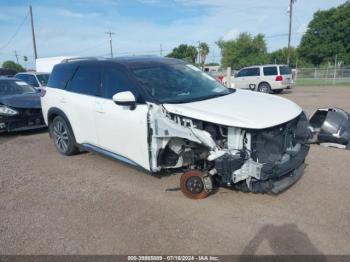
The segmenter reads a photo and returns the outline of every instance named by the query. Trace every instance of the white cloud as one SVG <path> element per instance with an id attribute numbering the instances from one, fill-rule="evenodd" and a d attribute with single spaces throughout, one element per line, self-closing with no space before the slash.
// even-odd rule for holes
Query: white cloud
<path id="1" fill-rule="evenodd" d="M 227 41 L 230 40 L 234 40 L 239 36 L 240 32 L 241 31 L 236 28 L 234 28 L 232 29 L 225 34 L 224 33 L 223 40 Z"/>

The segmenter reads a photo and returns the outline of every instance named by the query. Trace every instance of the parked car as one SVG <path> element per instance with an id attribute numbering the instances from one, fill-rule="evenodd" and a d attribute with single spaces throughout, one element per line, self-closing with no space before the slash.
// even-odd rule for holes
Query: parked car
<path id="1" fill-rule="evenodd" d="M 14 76 L 17 72 L 16 70 L 4 68 L 0 68 L 0 77 L 10 77 Z"/>
<path id="2" fill-rule="evenodd" d="M 292 88 L 293 82 L 292 73 L 290 68 L 286 65 L 263 65 L 261 66 L 255 66 L 247 67 L 242 69 L 232 78 L 231 83 L 231 87 L 236 88 L 250 89 L 255 91 L 267 93 L 281 93 L 284 89 L 288 89 Z"/>
<path id="3" fill-rule="evenodd" d="M 185 171 L 180 180 L 181 190 L 186 196 L 196 199 L 206 197 L 212 190 L 214 186 L 224 186 L 245 191 L 277 193 L 287 188 L 301 176 L 304 162 L 309 150 L 309 139 L 311 135 L 308 120 L 300 107 L 287 99 L 275 96 L 236 89 L 227 88 L 199 69 L 180 60 L 170 58 L 132 57 L 113 59 L 83 59 L 62 63 L 55 66 L 49 80 L 45 95 L 41 99 L 45 122 L 49 127 L 49 132 L 57 149 L 61 154 L 69 156 L 81 150 L 94 151 L 124 162 L 152 174 L 160 173 L 165 170 L 170 171 L 181 170 Z M 325 119 L 315 124 L 316 134 Z"/>
<path id="4" fill-rule="evenodd" d="M 31 86 L 19 79 L 13 78 L 0 78 L 0 133 L 3 132 L 19 131 L 46 127 L 45 126 L 41 109 L 40 94 Z"/>
<path id="5" fill-rule="evenodd" d="M 23 73 L 18 73 L 14 76 L 19 79 L 20 79 L 25 82 L 37 89 L 39 89 L 45 87 L 47 84 L 50 74 L 46 73 L 34 72 L 21 72 Z"/>

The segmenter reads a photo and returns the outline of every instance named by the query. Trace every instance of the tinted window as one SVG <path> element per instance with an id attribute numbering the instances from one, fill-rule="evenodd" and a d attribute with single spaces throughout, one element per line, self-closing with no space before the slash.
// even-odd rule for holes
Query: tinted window
<path id="1" fill-rule="evenodd" d="M 39 87 L 39 85 L 36 78 L 34 77 L 36 76 L 31 75 L 27 75 L 27 79 L 26 82 L 32 86 L 35 87 Z"/>
<path id="2" fill-rule="evenodd" d="M 290 70 L 289 66 L 281 66 L 279 67 L 280 71 L 281 76 L 282 75 L 286 75 L 291 74 L 291 70 Z"/>
<path id="3" fill-rule="evenodd" d="M 17 74 L 16 76 L 15 74 L 15 77 L 24 81 L 27 82 L 28 78 L 28 75 L 21 74 Z"/>
<path id="4" fill-rule="evenodd" d="M 9 95 L 14 95 L 27 93 L 31 93 L 36 92 L 31 86 L 26 83 L 22 81 L 8 80 L 0 80 L 0 96 Z"/>
<path id="5" fill-rule="evenodd" d="M 50 75 L 48 74 L 41 74 L 37 75 L 37 78 L 41 84 L 41 85 L 46 86 Z"/>
<path id="6" fill-rule="evenodd" d="M 255 76 L 259 76 L 260 74 L 260 69 L 258 68 L 245 68 L 247 69 L 243 69 L 238 73 L 237 77 L 242 77 Z"/>
<path id="7" fill-rule="evenodd" d="M 247 76 L 259 76 L 260 74 L 260 69 L 258 68 L 248 68 L 247 71 Z"/>
<path id="8" fill-rule="evenodd" d="M 247 69 L 243 69 L 239 71 L 237 75 L 237 77 L 243 77 L 247 75 Z"/>
<path id="9" fill-rule="evenodd" d="M 131 91 L 131 84 L 128 78 L 124 72 L 120 70 L 112 68 L 108 68 L 104 70 L 103 75 L 102 81 L 103 85 L 103 97 L 110 99 L 117 93 L 119 92 L 126 91 Z"/>
<path id="10" fill-rule="evenodd" d="M 82 94 L 90 95 L 95 96 L 99 96 L 100 94 L 101 74 L 99 69 L 95 67 L 89 67 L 80 67 L 75 74 L 67 90 L 70 91 Z"/>
<path id="11" fill-rule="evenodd" d="M 265 76 L 272 76 L 277 75 L 277 67 L 273 66 L 271 67 L 264 67 L 263 70 Z"/>
<path id="12" fill-rule="evenodd" d="M 66 65 L 59 65 L 54 67 L 52 72 L 49 78 L 48 84 L 47 84 L 49 87 L 62 89 L 66 88 L 66 86 L 69 80 L 70 80 L 74 73 L 76 68 Z"/>

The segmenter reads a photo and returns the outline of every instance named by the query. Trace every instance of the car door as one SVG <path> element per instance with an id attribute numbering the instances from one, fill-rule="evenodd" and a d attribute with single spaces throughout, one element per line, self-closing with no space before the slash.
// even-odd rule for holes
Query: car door
<path id="1" fill-rule="evenodd" d="M 244 88 L 248 88 L 253 90 L 257 90 L 256 89 L 259 83 L 260 73 L 260 68 L 258 67 L 253 67 L 247 69 L 246 75 L 244 83 Z"/>
<path id="2" fill-rule="evenodd" d="M 234 87 L 237 88 L 245 88 L 246 84 L 245 86 L 245 78 L 247 73 L 247 69 L 241 69 L 237 74 L 234 79 L 233 81 L 235 85 Z"/>
<path id="3" fill-rule="evenodd" d="M 127 162 L 139 165 L 148 170 L 149 168 L 148 141 L 147 143 L 148 131 L 147 122 L 148 106 L 145 104 L 137 104 L 135 108 L 128 106 L 117 105 L 111 98 L 118 92 L 131 91 L 138 101 L 140 96 L 134 84 L 131 80 L 126 70 L 121 67 L 114 65 L 110 67 L 106 66 L 103 70 L 102 77 L 102 98 L 95 98 L 95 105 L 96 127 L 98 138 L 98 146 L 103 149 L 115 154 Z"/>
<path id="4" fill-rule="evenodd" d="M 59 98 L 60 107 L 67 116 L 70 123 L 71 124 L 76 141 L 80 144 L 88 144 L 97 145 L 97 135 L 95 125 L 95 119 L 94 115 L 95 101 L 96 97 L 100 96 L 101 92 L 101 69 L 96 65 L 82 65 L 77 68 L 77 70 L 67 85 L 66 92 L 62 92 Z"/>

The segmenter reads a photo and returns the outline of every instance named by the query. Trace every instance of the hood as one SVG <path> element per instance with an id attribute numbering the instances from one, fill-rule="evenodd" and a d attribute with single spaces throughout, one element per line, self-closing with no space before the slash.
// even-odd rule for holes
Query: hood
<path id="1" fill-rule="evenodd" d="M 26 93 L 28 94 L 12 95 L 4 96 L 0 96 L 0 104 L 1 104 L 14 108 L 41 108 L 40 95 L 40 93 Z"/>
<path id="2" fill-rule="evenodd" d="M 252 129 L 263 129 L 281 124 L 291 120 L 298 116 L 302 111 L 302 109 L 292 101 L 273 95 L 237 89 L 234 93 L 224 96 L 195 102 L 180 104 L 164 104 L 165 109 L 171 113 L 176 114 L 195 119 L 227 126 L 231 126 Z"/>

